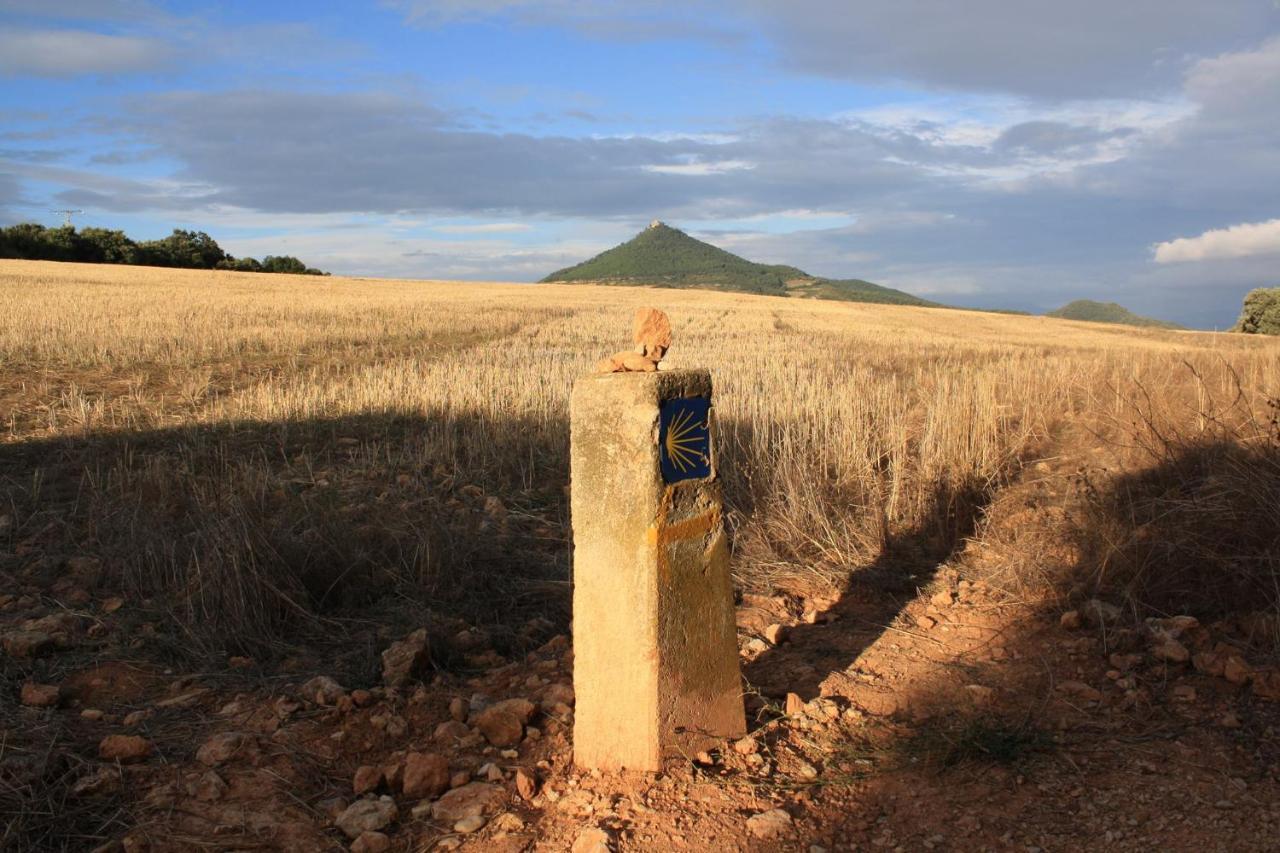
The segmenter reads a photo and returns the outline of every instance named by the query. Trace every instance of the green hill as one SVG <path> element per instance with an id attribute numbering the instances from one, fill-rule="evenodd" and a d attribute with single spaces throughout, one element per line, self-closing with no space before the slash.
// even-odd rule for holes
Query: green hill
<path id="1" fill-rule="evenodd" d="M 1100 302 L 1089 300 L 1076 300 L 1053 311 L 1048 312 L 1046 316 L 1062 319 L 1168 329 L 1180 329 L 1184 327 L 1164 321 L 1135 314 L 1117 303 L 1111 302 Z"/>
<path id="2" fill-rule="evenodd" d="M 543 282 L 588 282 L 600 284 L 710 289 L 770 295 L 923 306 L 937 305 L 907 293 L 856 279 L 834 280 L 814 277 L 794 267 L 754 263 L 656 221 L 634 238 L 579 264 L 551 273 Z"/>

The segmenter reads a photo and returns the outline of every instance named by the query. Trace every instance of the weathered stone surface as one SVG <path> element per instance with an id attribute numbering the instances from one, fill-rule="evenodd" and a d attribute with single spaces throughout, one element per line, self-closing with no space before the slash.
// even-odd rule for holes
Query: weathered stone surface
<path id="1" fill-rule="evenodd" d="M 579 832 L 571 847 L 571 853 L 610 853 L 613 849 L 611 839 L 607 832 L 597 827 L 589 827 Z"/>
<path id="2" fill-rule="evenodd" d="M 44 654 L 56 646 L 52 635 L 41 631 L 25 630 L 7 632 L 0 641 L 6 653 L 14 658 L 27 659 L 34 658 Z"/>
<path id="3" fill-rule="evenodd" d="M 382 653 L 383 673 L 383 681 L 387 686 L 398 687 L 406 685 L 425 668 L 429 661 L 429 645 L 426 629 L 419 629 L 409 634 L 405 639 L 393 643 Z"/>
<path id="4" fill-rule="evenodd" d="M 437 797 L 449 788 L 451 775 L 448 761 L 444 757 L 434 753 L 424 753 L 412 752 L 406 756 L 403 779 L 403 792 L 406 796 L 416 798 Z"/>
<path id="5" fill-rule="evenodd" d="M 1151 654 L 1156 659 L 1171 663 L 1186 663 L 1191 657 L 1189 650 L 1179 641 L 1169 636 L 1151 647 Z"/>
<path id="6" fill-rule="evenodd" d="M 61 696 L 61 689 L 56 685 L 39 684 L 32 682 L 27 682 L 22 685 L 20 693 L 20 701 L 25 705 L 33 707 L 54 707 L 59 703 Z"/>
<path id="7" fill-rule="evenodd" d="M 639 354 L 633 351 L 620 351 L 612 356 L 599 362 L 597 366 L 597 373 L 634 372 L 653 372 L 657 370 L 657 361 L 645 355 Z"/>
<path id="8" fill-rule="evenodd" d="M 504 798 L 502 789 L 494 784 L 481 782 L 473 782 L 450 791 L 432 804 L 431 813 L 434 820 L 452 824 L 469 817 L 491 813 L 499 807 Z"/>
<path id="9" fill-rule="evenodd" d="M 473 723 L 491 744 L 498 747 L 512 746 L 519 743 L 524 735 L 524 727 L 534 712 L 535 706 L 526 699 L 511 699 L 486 707 L 473 717 Z"/>
<path id="10" fill-rule="evenodd" d="M 388 795 L 375 799 L 363 799 L 351 804 L 335 819 L 335 823 L 350 839 L 355 839 L 367 832 L 377 832 L 395 821 L 398 816 L 398 810 L 394 801 Z"/>
<path id="11" fill-rule="evenodd" d="M 789 833 L 792 827 L 792 818 L 787 812 L 781 809 L 772 809 L 753 816 L 747 820 L 747 829 L 752 836 L 762 839 L 777 839 Z"/>
<path id="12" fill-rule="evenodd" d="M 470 730 L 465 723 L 454 720 L 449 720 L 437 725 L 433 732 L 433 740 L 443 744 L 452 744 L 469 736 Z"/>
<path id="13" fill-rule="evenodd" d="M 390 850 L 392 845 L 390 838 L 383 833 L 374 831 L 366 831 L 359 835 L 350 847 L 351 853 L 383 853 Z"/>
<path id="14" fill-rule="evenodd" d="M 385 774 L 383 768 L 369 765 L 365 765 L 358 768 L 353 777 L 353 793 L 358 796 L 375 791 L 383 782 Z"/>
<path id="15" fill-rule="evenodd" d="M 722 520 L 719 483 L 713 475 L 667 485 L 662 479 L 657 438 L 660 404 L 669 399 L 711 396 L 710 376 L 705 370 L 591 375 L 576 382 L 571 405 L 572 513 L 575 545 L 574 560 L 574 761 L 583 768 L 660 770 L 664 754 L 692 754 L 711 747 L 720 738 L 745 734 L 727 539 Z"/>
<path id="16" fill-rule="evenodd" d="M 113 792 L 119 788 L 121 777 L 121 770 L 114 766 L 102 766 L 76 780 L 70 792 L 75 796 L 91 796 Z"/>
<path id="17" fill-rule="evenodd" d="M 133 763 L 142 761 L 149 757 L 152 751 L 152 743 L 145 738 L 139 736 L 115 734 L 104 737 L 99 744 L 99 755 L 103 760 L 117 761 L 123 764 Z"/>
<path id="18" fill-rule="evenodd" d="M 545 688 L 542 695 L 542 701 L 545 706 L 557 704 L 562 704 L 572 707 L 575 701 L 575 695 L 571 685 L 563 683 L 553 683 Z"/>
<path id="19" fill-rule="evenodd" d="M 453 826 L 453 830 L 460 834 L 470 834 L 482 828 L 487 821 L 485 816 L 477 814 L 462 819 L 456 822 Z"/>
<path id="20" fill-rule="evenodd" d="M 210 767 L 216 767 L 230 760 L 246 747 L 251 740 L 250 736 L 239 732 L 223 732 L 212 736 L 197 750 L 196 757 L 199 762 Z"/>
<path id="21" fill-rule="evenodd" d="M 522 799 L 527 800 L 532 800 L 537 793 L 538 787 L 537 777 L 531 772 L 525 768 L 521 767 L 516 770 L 515 777 L 515 781 L 517 792 Z"/>
<path id="22" fill-rule="evenodd" d="M 1253 670 L 1239 654 L 1228 653 L 1223 662 L 1223 676 L 1228 681 L 1234 684 L 1241 685 L 1247 684 L 1252 678 Z"/>
<path id="23" fill-rule="evenodd" d="M 335 680 L 330 677 L 321 675 L 312 678 L 299 687 L 299 695 L 305 700 L 321 705 L 333 705 L 341 698 L 346 695 L 345 689 Z"/>
<path id="24" fill-rule="evenodd" d="M 212 770 L 208 770 L 195 780 L 189 790 L 190 794 L 203 802 L 212 802 L 221 799 L 226 793 L 229 787 L 226 781 L 216 772 Z"/>
<path id="25" fill-rule="evenodd" d="M 633 321 L 633 339 L 639 348 L 641 353 L 657 360 L 661 359 L 672 344 L 672 326 L 665 312 L 652 308 L 641 308 L 636 311 Z"/>

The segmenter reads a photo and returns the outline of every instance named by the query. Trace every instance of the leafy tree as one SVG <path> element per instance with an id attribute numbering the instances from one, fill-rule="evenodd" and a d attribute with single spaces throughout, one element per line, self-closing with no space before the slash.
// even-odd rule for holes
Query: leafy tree
<path id="1" fill-rule="evenodd" d="M 0 255 L 6 258 L 29 259 L 39 258 L 38 252 L 43 243 L 43 237 L 44 227 L 34 223 L 20 223 L 0 230 Z"/>
<path id="2" fill-rule="evenodd" d="M 249 272 L 276 272 L 316 275 L 328 275 L 323 271 L 308 267 L 295 256 L 268 256 L 263 263 L 251 257 L 237 259 L 227 253 L 205 232 L 174 229 L 171 235 L 162 239 L 137 243 L 122 231 L 91 227 L 79 232 L 71 225 L 50 229 L 36 223 L 20 223 L 0 229 L 0 258 L 122 264 L 147 264 L 159 266 L 200 269 L 225 269 Z"/>
<path id="3" fill-rule="evenodd" d="M 237 259 L 228 255 L 224 261 L 218 264 L 218 268 L 222 269 L 245 272 L 263 272 L 263 265 L 253 257 L 246 257 Z"/>
<path id="4" fill-rule="evenodd" d="M 1253 334 L 1280 335 L 1280 287 L 1255 289 L 1245 296 L 1243 307 L 1243 311 L 1235 328 L 1236 331 Z"/>
<path id="5" fill-rule="evenodd" d="M 148 263 L 160 266 L 203 269 L 213 269 L 228 256 L 206 232 L 175 229 L 171 235 L 163 239 L 144 243 L 140 247 Z"/>
<path id="6" fill-rule="evenodd" d="M 308 270 L 305 264 L 294 256 L 273 256 L 267 255 L 262 262 L 262 268 L 263 272 L 298 274 L 306 274 Z"/>
<path id="7" fill-rule="evenodd" d="M 121 231 L 89 227 L 81 230 L 79 234 L 81 244 L 79 260 L 88 262 L 118 264 L 134 264 L 139 262 L 140 253 L 137 244 Z"/>

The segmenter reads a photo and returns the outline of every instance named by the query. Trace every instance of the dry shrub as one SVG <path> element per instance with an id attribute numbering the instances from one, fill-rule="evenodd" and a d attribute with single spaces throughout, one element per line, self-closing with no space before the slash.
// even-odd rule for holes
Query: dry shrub
<path id="1" fill-rule="evenodd" d="M 1216 402 L 1192 367 L 1197 392 L 1191 417 L 1169 393 L 1155 394 L 1141 386 L 1128 407 L 1132 415 L 1123 434 L 1134 461 L 1126 470 L 1085 476 L 1082 509 L 1072 530 L 1090 591 L 1123 598 L 1137 615 L 1190 614 L 1207 621 L 1243 615 L 1247 624 L 1269 626 L 1272 644 L 1280 639 L 1275 627 L 1280 605 L 1280 402 L 1264 393 L 1246 391 L 1234 378 L 1234 393 L 1224 402 Z"/>

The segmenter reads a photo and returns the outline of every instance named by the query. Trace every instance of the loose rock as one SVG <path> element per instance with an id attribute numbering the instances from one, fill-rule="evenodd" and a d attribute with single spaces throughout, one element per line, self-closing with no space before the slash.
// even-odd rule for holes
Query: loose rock
<path id="1" fill-rule="evenodd" d="M 39 657 L 52 649 L 56 645 L 53 637 L 43 631 L 23 630 L 8 632 L 0 639 L 0 643 L 8 655 L 21 659 L 29 659 Z"/>
<path id="2" fill-rule="evenodd" d="M 61 689 L 55 685 L 47 685 L 28 682 L 23 684 L 20 693 L 20 699 L 22 704 L 33 707 L 40 707 L 44 708 L 57 706 L 61 697 Z"/>
<path id="3" fill-rule="evenodd" d="M 460 834 L 470 834 L 482 828 L 487 823 L 485 816 L 476 814 L 458 821 L 453 826 L 454 831 Z"/>
<path id="4" fill-rule="evenodd" d="M 314 677 L 303 684 L 299 689 L 300 696 L 305 700 L 320 705 L 335 705 L 339 699 L 346 695 L 346 691 L 340 684 L 330 677 L 321 675 Z"/>
<path id="5" fill-rule="evenodd" d="M 115 734 L 103 738 L 99 745 L 99 755 L 103 760 L 114 761 L 125 764 L 143 761 L 150 756 L 153 748 L 151 742 L 145 738 L 139 736 Z"/>
<path id="6" fill-rule="evenodd" d="M 375 799 L 363 799 L 349 805 L 334 822 L 349 838 L 356 839 L 364 832 L 377 832 L 390 824 L 399 816 L 395 802 L 388 795 Z"/>
<path id="7" fill-rule="evenodd" d="M 792 827 L 792 818 L 787 812 L 781 809 L 773 809 L 756 815 L 747 820 L 747 830 L 752 836 L 762 839 L 777 839 L 789 833 Z"/>
<path id="8" fill-rule="evenodd" d="M 1179 641 L 1171 637 L 1167 637 L 1151 648 L 1151 655 L 1157 659 L 1171 663 L 1185 663 L 1190 660 L 1191 655 L 1187 648 Z"/>
<path id="9" fill-rule="evenodd" d="M 447 759 L 435 753 L 423 753 L 411 752 L 406 758 L 404 767 L 403 792 L 407 797 L 420 798 L 438 796 L 449 789 L 451 775 Z"/>
<path id="10" fill-rule="evenodd" d="M 491 705 L 474 716 L 474 723 L 490 744 L 499 747 L 506 747 L 518 744 L 523 737 L 525 724 L 533 714 L 535 707 L 531 702 L 523 699 L 511 699 Z"/>
<path id="11" fill-rule="evenodd" d="M 429 661 L 427 629 L 418 629 L 400 641 L 395 642 L 382 653 L 383 673 L 383 680 L 386 685 L 394 687 L 404 686 L 424 669 Z"/>
<path id="12" fill-rule="evenodd" d="M 226 793 L 229 787 L 226 781 L 215 771 L 209 770 L 200 776 L 191 787 L 190 793 L 201 801 L 210 802 L 221 799 Z"/>
<path id="13" fill-rule="evenodd" d="M 661 360 L 672 344 L 672 329 L 670 321 L 665 313 L 657 309 L 645 307 L 637 310 L 633 319 L 633 340 L 637 345 L 641 354 L 651 357 L 656 361 Z"/>
<path id="14" fill-rule="evenodd" d="M 353 777 L 353 791 L 357 796 L 374 791 L 381 785 L 384 779 L 384 770 L 380 767 L 366 765 L 358 768 Z"/>
<path id="15" fill-rule="evenodd" d="M 610 836 L 602 829 L 594 827 L 582 830 L 576 837 L 571 848 L 571 853 L 609 853 L 613 850 Z"/>
<path id="16" fill-rule="evenodd" d="M 201 763 L 210 767 L 216 767 L 230 760 L 245 747 L 249 739 L 247 735 L 239 732 L 224 732 L 211 737 L 200 747 L 196 754 L 196 759 Z"/>
<path id="17" fill-rule="evenodd" d="M 360 834 L 352 844 L 350 850 L 354 853 L 383 853 L 391 849 L 391 841 L 389 837 L 381 832 L 367 831 Z"/>
<path id="18" fill-rule="evenodd" d="M 496 810 L 503 800 L 503 790 L 494 784 L 480 782 L 473 782 L 447 792 L 431 806 L 432 817 L 436 820 L 451 824 L 473 815 L 482 815 Z"/>
<path id="19" fill-rule="evenodd" d="M 531 800 L 537 794 L 538 784 L 536 776 L 526 769 L 522 767 L 516 770 L 515 777 L 515 782 L 517 791 L 520 797 L 525 800 Z"/>

